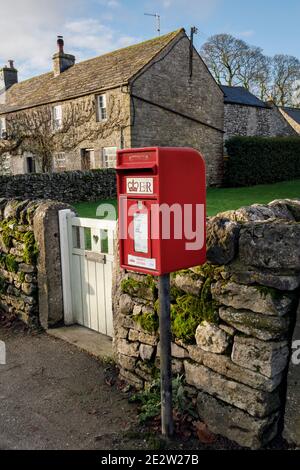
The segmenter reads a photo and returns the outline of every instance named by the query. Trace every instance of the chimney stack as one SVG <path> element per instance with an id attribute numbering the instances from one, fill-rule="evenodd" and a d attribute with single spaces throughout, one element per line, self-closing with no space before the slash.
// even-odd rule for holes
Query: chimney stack
<path id="1" fill-rule="evenodd" d="M 75 56 L 69 54 L 65 54 L 64 49 L 64 43 L 63 36 L 58 36 L 57 39 L 58 52 L 54 54 L 53 59 L 53 66 L 54 76 L 56 77 L 58 76 L 66 70 L 73 66 L 75 63 Z"/>
<path id="2" fill-rule="evenodd" d="M 4 91 L 8 89 L 13 85 L 17 83 L 18 83 L 18 71 L 15 69 L 13 60 L 9 60 L 7 65 L 2 68 L 0 68 L 0 92 Z"/>

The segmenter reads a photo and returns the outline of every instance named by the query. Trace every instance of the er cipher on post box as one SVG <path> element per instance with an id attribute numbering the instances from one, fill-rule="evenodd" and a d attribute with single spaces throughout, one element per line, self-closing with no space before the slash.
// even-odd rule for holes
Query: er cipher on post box
<path id="1" fill-rule="evenodd" d="M 206 260 L 205 232 L 206 220 L 206 191 L 205 168 L 204 160 L 196 150 L 189 148 L 182 148 L 157 147 L 153 148 L 126 149 L 118 151 L 117 158 L 117 178 L 119 214 L 120 262 L 123 269 L 154 275 L 162 275 L 182 269 L 203 264 Z"/>

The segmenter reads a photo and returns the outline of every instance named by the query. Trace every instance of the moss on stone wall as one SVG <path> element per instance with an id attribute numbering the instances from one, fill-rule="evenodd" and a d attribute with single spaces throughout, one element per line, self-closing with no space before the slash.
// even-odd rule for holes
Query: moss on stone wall
<path id="1" fill-rule="evenodd" d="M 195 280 L 198 280 L 200 276 L 204 281 L 199 296 L 191 294 L 187 294 L 175 286 L 171 286 L 170 294 L 171 300 L 171 311 L 172 333 L 175 338 L 180 339 L 187 343 L 191 343 L 195 342 L 195 333 L 198 326 L 201 322 L 205 320 L 212 323 L 218 323 L 219 319 L 218 312 L 218 304 L 212 299 L 211 290 L 211 282 L 219 276 L 223 268 L 219 266 L 214 266 L 208 263 L 192 270 L 184 270 L 177 273 L 172 273 L 171 277 L 180 274 L 192 274 Z M 144 311 L 139 314 L 132 317 L 144 330 L 150 333 L 157 332 L 159 325 L 159 301 L 157 298 L 157 287 L 154 278 L 150 275 L 139 278 L 127 277 L 121 281 L 121 291 L 133 297 L 139 298 L 148 302 L 155 310 Z"/>
<path id="2" fill-rule="evenodd" d="M 15 219 L 4 219 L 0 224 L 1 236 L 4 246 L 9 250 L 12 246 L 12 241 L 14 237 L 14 229 L 17 222 Z"/>
<path id="3" fill-rule="evenodd" d="M 146 331 L 150 333 L 153 333 L 157 331 L 159 326 L 159 319 L 157 313 L 152 311 L 145 311 L 140 314 L 133 317 L 133 320 L 137 323 Z"/>
<path id="4" fill-rule="evenodd" d="M 18 275 L 18 279 L 20 283 L 24 283 L 25 279 L 25 274 L 24 272 L 20 272 Z"/>
<path id="5" fill-rule="evenodd" d="M 217 267 L 207 263 L 205 265 L 193 268 L 195 279 L 201 277 L 205 280 L 201 289 L 199 297 L 188 293 L 183 295 L 179 288 L 176 293 L 176 287 L 171 296 L 172 305 L 171 306 L 171 312 L 172 332 L 175 337 L 182 340 L 187 343 L 194 343 L 196 330 L 199 324 L 205 320 L 212 323 L 218 323 L 219 319 L 218 312 L 218 304 L 212 299 L 211 290 L 211 283 L 219 274 L 222 269 L 220 266 Z M 179 271 L 180 274 L 185 273 L 191 273 L 191 270 Z"/>
<path id="6" fill-rule="evenodd" d="M 281 299 L 283 294 L 283 292 L 271 287 L 261 286 L 253 286 L 265 297 L 268 295 L 270 295 L 274 300 Z"/>
<path id="7" fill-rule="evenodd" d="M 134 297 L 139 297 L 145 300 L 154 300 L 157 296 L 157 288 L 154 279 L 151 275 L 147 275 L 142 280 L 138 280 L 132 277 L 125 278 L 121 282 L 121 289 L 123 293 L 126 293 Z"/>
<path id="8" fill-rule="evenodd" d="M 18 263 L 16 260 L 15 256 L 11 254 L 8 254 L 5 258 L 5 263 L 7 271 L 11 272 L 12 273 L 17 273 L 18 269 Z"/>
<path id="9" fill-rule="evenodd" d="M 214 323 L 218 322 L 218 316 L 216 306 L 211 299 L 210 294 L 208 294 L 208 288 L 210 290 L 210 281 L 204 290 L 200 297 L 187 294 L 177 298 L 175 304 L 171 305 L 171 312 L 172 332 L 176 338 L 180 339 L 187 343 L 194 343 L 196 330 L 198 326 L 202 321 L 206 320 Z"/>
<path id="10" fill-rule="evenodd" d="M 28 264 L 35 264 L 37 260 L 38 254 L 38 248 L 37 244 L 35 240 L 34 233 L 30 231 L 28 231 L 24 236 L 24 251 L 23 258 L 25 263 Z"/>
<path id="11" fill-rule="evenodd" d="M 203 316 L 203 320 L 205 320 L 212 323 L 217 323 L 219 319 L 218 312 L 217 314 L 218 303 L 216 302 L 212 299 L 211 288 L 212 279 L 208 277 L 204 283 L 204 284 L 201 291 L 200 298 L 200 302 L 202 314 Z"/>

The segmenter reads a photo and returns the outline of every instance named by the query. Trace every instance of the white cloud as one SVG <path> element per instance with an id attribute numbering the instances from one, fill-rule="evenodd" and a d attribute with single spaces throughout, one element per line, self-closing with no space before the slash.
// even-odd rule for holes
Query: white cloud
<path id="1" fill-rule="evenodd" d="M 52 65 L 51 60 L 53 54 L 56 50 L 56 38 L 58 34 L 64 35 L 66 52 L 75 54 L 78 61 L 101 54 L 136 42 L 139 38 L 126 35 L 121 35 L 105 24 L 105 14 L 107 13 L 104 9 L 99 20 L 85 16 L 87 9 L 87 2 L 83 0 L 27 0 L 10 0 L 6 2 L 0 0 L 1 5 L 0 28 L 0 67 L 10 59 L 14 59 L 21 79 L 50 70 Z M 109 0 L 104 3 L 113 8 L 117 6 L 118 2 L 114 0 Z M 78 17 L 73 17 L 75 12 Z"/>
<path id="2" fill-rule="evenodd" d="M 127 46 L 139 41 L 139 38 L 133 36 L 117 35 L 114 30 L 94 19 L 87 18 L 66 23 L 64 28 L 65 36 L 65 41 L 68 46 L 75 54 L 79 60 L 84 59 L 87 55 L 94 56 L 116 49 Z"/>

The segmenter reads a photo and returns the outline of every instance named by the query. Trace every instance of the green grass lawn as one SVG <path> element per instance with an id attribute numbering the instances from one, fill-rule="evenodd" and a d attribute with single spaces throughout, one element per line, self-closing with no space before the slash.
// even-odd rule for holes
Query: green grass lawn
<path id="1" fill-rule="evenodd" d="M 270 202 L 275 199 L 288 198 L 300 198 L 300 179 L 268 185 L 259 185 L 250 187 L 236 188 L 209 188 L 207 191 L 207 215 L 210 216 L 216 215 L 217 213 L 238 208 L 256 203 L 264 204 Z M 96 214 L 97 208 L 101 202 L 112 203 L 116 209 L 116 200 L 107 200 L 109 201 L 86 202 L 75 204 L 74 206 L 81 217 L 95 218 Z"/>
<path id="2" fill-rule="evenodd" d="M 101 200 L 94 202 L 82 202 L 75 204 L 73 204 L 77 212 L 80 217 L 91 218 L 104 218 L 102 217 L 97 217 L 97 209 L 101 203 L 110 204 L 112 204 L 115 209 L 115 213 L 117 213 L 117 203 L 116 199 L 108 199 L 110 200 L 101 201 Z M 114 219 L 114 217 L 109 217 L 110 219 Z"/>

